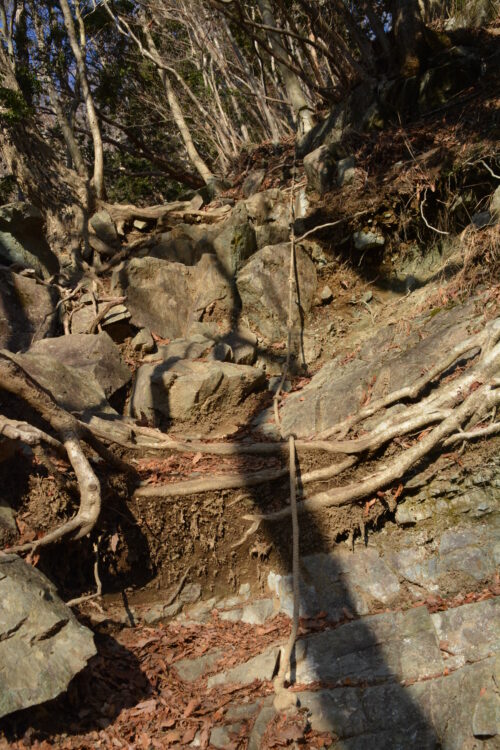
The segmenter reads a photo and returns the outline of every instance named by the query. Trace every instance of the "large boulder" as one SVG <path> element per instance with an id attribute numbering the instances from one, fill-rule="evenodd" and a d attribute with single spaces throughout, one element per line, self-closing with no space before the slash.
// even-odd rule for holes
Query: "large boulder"
<path id="1" fill-rule="evenodd" d="M 0 348 L 6 348 L 14 351 L 18 351 L 28 348 L 32 342 L 54 334 L 56 330 L 57 320 L 55 305 L 57 296 L 54 290 L 39 283 L 34 279 L 14 273 L 6 269 L 0 271 Z"/>
<path id="2" fill-rule="evenodd" d="M 182 264 L 170 262 L 156 258 L 134 258 L 115 271 L 112 278 L 112 288 L 127 296 L 127 304 L 131 314 L 131 322 L 138 327 L 145 327 L 163 337 L 174 338 L 180 337 L 185 333 L 190 311 L 189 276 L 188 268 Z"/>
<path id="3" fill-rule="evenodd" d="M 357 411 L 369 391 L 373 400 L 386 396 L 390 392 L 411 384 L 420 376 L 422 363 L 435 362 L 437 354 L 442 357 L 461 341 L 467 338 L 478 322 L 473 303 L 466 306 L 458 306 L 430 317 L 427 313 L 415 321 L 414 330 L 410 335 L 392 325 L 370 331 L 370 337 L 359 346 L 356 358 L 340 355 L 326 364 L 298 394 L 291 394 L 284 403 L 281 415 L 284 432 L 303 437 L 318 434 Z"/>
<path id="4" fill-rule="evenodd" d="M 335 161 L 329 148 L 324 144 L 305 156 L 303 163 L 309 187 L 321 194 L 322 194 L 333 187 L 333 182 L 335 165 Z"/>
<path id="5" fill-rule="evenodd" d="M 165 338 L 178 338 L 186 335 L 192 323 L 200 320 L 209 306 L 218 302 L 220 312 L 226 313 L 229 318 L 234 305 L 232 285 L 215 255 L 204 254 L 196 265 L 188 267 L 182 264 L 154 258 L 134 258 L 115 271 L 112 281 L 113 289 L 127 295 L 127 306 L 131 313 L 131 322 L 138 327 L 145 327 Z"/>
<path id="6" fill-rule="evenodd" d="M 106 395 L 102 387 L 91 372 L 81 371 L 73 367 L 65 365 L 56 357 L 31 351 L 21 354 L 13 354 L 12 358 L 40 385 L 49 392 L 57 403 L 63 408 L 78 415 L 84 420 L 88 419 L 93 415 L 117 415 L 106 400 Z"/>
<path id="7" fill-rule="evenodd" d="M 258 251 L 247 263 L 237 277 L 237 286 L 241 298 L 243 314 L 254 328 L 263 336 L 271 341 L 283 340 L 287 330 L 290 247 L 289 243 L 283 243 L 278 245 L 268 246 Z M 314 264 L 305 251 L 299 246 L 296 251 L 297 278 L 299 282 L 299 292 L 300 308 L 295 302 L 293 309 L 293 327 L 298 327 L 303 317 L 307 316 L 312 306 L 316 291 L 317 279 Z M 298 298 L 294 293 L 294 301 Z"/>
<path id="8" fill-rule="evenodd" d="M 247 222 L 234 225 L 229 222 L 216 238 L 214 242 L 214 249 L 223 270 L 229 278 L 233 277 L 241 265 L 255 252 L 257 248 L 255 232 L 252 226 Z"/>
<path id="9" fill-rule="evenodd" d="M 153 257 L 180 263 L 190 266 L 195 265 L 205 253 L 214 253 L 213 242 L 217 233 L 213 226 L 201 224 L 197 225 L 179 224 L 169 231 L 159 235 L 158 242 L 150 249 L 149 254 Z"/>
<path id="10" fill-rule="evenodd" d="M 41 212 L 29 203 L 17 202 L 0 206 L 0 257 L 5 263 L 12 264 L 16 263 L 25 268 L 33 268 L 36 274 L 41 277 L 46 278 L 58 272 L 59 264 L 57 257 L 51 250 L 44 235 L 44 221 Z"/>
<path id="11" fill-rule="evenodd" d="M 282 193 L 279 189 L 275 188 L 255 194 L 244 202 L 247 215 L 254 226 L 257 248 L 261 249 L 266 246 L 278 244 L 289 239 L 290 233 L 290 223 L 291 219 L 289 202 L 289 198 Z"/>
<path id="12" fill-rule="evenodd" d="M 116 227 L 108 211 L 102 210 L 92 216 L 89 223 L 92 229 L 100 240 L 110 246 L 114 245 L 118 240 L 118 236 Z"/>
<path id="13" fill-rule="evenodd" d="M 247 395 L 265 384 L 265 376 L 263 371 L 252 367 L 217 361 L 204 362 L 188 360 L 171 360 L 157 364 L 147 364 L 140 367 L 136 374 L 136 379 L 131 400 L 131 414 L 139 419 L 145 417 L 153 424 L 157 422 L 160 415 L 169 419 L 183 421 L 208 414 L 222 407 L 226 412 L 241 402 Z"/>
<path id="14" fill-rule="evenodd" d="M 94 377 L 105 393 L 107 398 L 130 381 L 131 373 L 121 358 L 119 349 L 106 332 L 95 334 L 74 334 L 53 338 L 45 339 L 36 343 L 30 348 L 29 353 L 47 355 L 55 359 L 62 364 L 73 368 L 83 375 L 88 374 Z"/>
<path id="15" fill-rule="evenodd" d="M 65 691 L 71 679 L 86 666 L 89 659 L 96 654 L 93 635 L 88 629 L 79 623 L 73 613 L 59 598 L 55 587 L 42 573 L 14 555 L 0 555 L 0 687 L 0 717 L 25 708 L 53 699 Z"/>

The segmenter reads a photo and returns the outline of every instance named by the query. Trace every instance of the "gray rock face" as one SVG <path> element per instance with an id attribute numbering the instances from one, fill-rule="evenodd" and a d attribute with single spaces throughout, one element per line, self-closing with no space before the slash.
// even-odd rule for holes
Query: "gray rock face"
<path id="1" fill-rule="evenodd" d="M 95 334 L 72 334 L 55 338 L 45 339 L 33 345 L 30 349 L 30 353 L 50 356 L 65 365 L 73 368 L 82 374 L 88 373 L 92 375 L 102 388 L 107 398 L 131 380 L 131 374 L 128 368 L 122 360 L 119 349 L 106 332 Z"/>
<path id="2" fill-rule="evenodd" d="M 255 252 L 257 248 L 255 232 L 252 226 L 248 222 L 240 224 L 228 224 L 216 238 L 214 241 L 214 248 L 218 259 L 221 265 L 223 270 L 229 278 L 232 278 L 243 263 L 246 260 Z"/>
<path id="3" fill-rule="evenodd" d="M 51 250 L 45 238 L 43 217 L 40 211 L 32 205 L 22 202 L 18 202 L 0 206 L 0 258 L 7 263 L 17 263 L 26 268 L 33 268 L 38 276 L 46 278 L 58 271 L 59 265 L 57 257 Z"/>
<path id="4" fill-rule="evenodd" d="M 303 161 L 309 187 L 321 194 L 332 188 L 335 161 L 330 151 L 327 146 L 322 145 L 313 151 L 305 156 Z"/>
<path id="5" fill-rule="evenodd" d="M 28 373 L 32 377 L 44 388 L 49 391 L 55 400 L 62 408 L 79 415 L 85 420 L 92 415 L 104 414 L 113 415 L 117 414 L 109 404 L 103 389 L 94 376 L 88 372 L 81 372 L 74 368 L 64 364 L 54 357 L 36 352 L 25 352 L 27 353 L 13 355 L 14 359 L 19 362 Z"/>
<path id="6" fill-rule="evenodd" d="M 56 294 L 47 287 L 37 283 L 36 280 L 14 273 L 8 270 L 0 270 L 0 348 L 6 348 L 13 351 L 19 351 L 28 348 L 32 342 L 54 334 L 56 330 L 57 318 L 55 311 Z"/>
<path id="7" fill-rule="evenodd" d="M 147 364 L 140 367 L 136 374 L 136 380 L 131 399 L 131 413 L 137 417 L 144 416 L 155 424 L 159 414 L 174 420 L 187 420 L 201 414 L 210 413 L 223 405 L 226 410 L 237 404 L 251 392 L 265 385 L 265 377 L 262 371 L 251 367 L 216 361 L 204 362 L 184 360 L 170 360 L 161 364 Z"/>
<path id="8" fill-rule="evenodd" d="M 262 184 L 266 175 L 265 169 L 259 169 L 251 171 L 244 181 L 242 187 L 242 192 L 245 198 L 247 198 L 253 195 L 258 191 Z"/>
<path id="9" fill-rule="evenodd" d="M 13 555 L 0 556 L 0 662 L 0 717 L 21 709 L 48 701 L 63 693 L 73 676 L 83 669 L 88 661 L 96 652 L 92 633 L 78 622 L 69 608 L 59 599 L 56 589 L 40 572 Z"/>
<path id="10" fill-rule="evenodd" d="M 90 220 L 90 225 L 99 239 L 108 245 L 112 245 L 117 242 L 118 238 L 116 227 L 108 211 L 102 210 L 93 215 Z"/>
<path id="11" fill-rule="evenodd" d="M 213 243 L 217 232 L 214 227 L 207 225 L 199 225 L 179 224 L 170 231 L 160 235 L 158 243 L 151 248 L 150 256 L 184 264 L 189 266 L 196 265 L 204 253 L 213 253 Z"/>
<path id="12" fill-rule="evenodd" d="M 259 333 L 271 341 L 281 340 L 286 334 L 288 297 L 288 273 L 290 248 L 288 242 L 279 245 L 269 246 L 260 250 L 251 258 L 238 275 L 237 284 L 242 303 L 243 313 Z M 314 264 L 302 248 L 298 247 L 296 254 L 298 273 L 300 280 L 300 302 L 303 316 L 307 316 L 312 306 L 316 291 L 317 279 Z M 295 305 L 294 314 L 294 325 L 299 325 L 300 313 Z"/>
<path id="13" fill-rule="evenodd" d="M 356 250 L 362 251 L 379 248 L 385 246 L 385 239 L 382 234 L 370 231 L 353 232 L 353 239 Z"/>
<path id="14" fill-rule="evenodd" d="M 131 322 L 138 327 L 145 327 L 165 338 L 176 338 L 185 336 L 192 323 L 200 319 L 208 306 L 216 301 L 228 315 L 233 307 L 231 283 L 220 267 L 219 262 L 214 255 L 204 254 L 194 267 L 155 258 L 134 258 L 115 271 L 112 280 L 112 288 L 127 296 L 127 306 L 131 313 Z"/>
<path id="15" fill-rule="evenodd" d="M 355 157 L 351 156 L 339 160 L 337 164 L 336 171 L 337 185 L 340 187 L 350 184 L 353 180 L 355 176 L 355 168 L 356 162 Z"/>
<path id="16" fill-rule="evenodd" d="M 244 203 L 248 217 L 254 226 L 257 246 L 258 250 L 268 245 L 274 245 L 288 240 L 290 233 L 290 223 L 291 219 L 288 199 L 277 189 L 272 189 L 255 194 Z"/>
<path id="17" fill-rule="evenodd" d="M 294 431 L 297 436 L 316 434 L 332 426 L 357 410 L 366 389 L 373 376 L 377 376 L 373 390 L 373 397 L 377 398 L 415 381 L 420 363 L 424 361 L 435 361 L 436 352 L 440 352 L 442 356 L 454 346 L 469 335 L 469 328 L 474 314 L 472 308 L 459 306 L 433 317 L 423 316 L 415 323 L 414 332 L 409 336 L 399 337 L 393 325 L 380 329 L 362 345 L 357 358 L 346 363 L 339 357 L 325 365 L 298 395 L 292 394 L 286 401 L 282 410 L 282 426 L 287 431 Z M 417 327 L 423 338 L 418 337 Z M 394 350 L 401 351 L 395 357 Z"/>

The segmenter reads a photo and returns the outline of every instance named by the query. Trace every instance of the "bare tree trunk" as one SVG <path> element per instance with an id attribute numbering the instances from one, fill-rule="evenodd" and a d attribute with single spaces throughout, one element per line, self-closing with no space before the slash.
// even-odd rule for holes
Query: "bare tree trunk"
<path id="1" fill-rule="evenodd" d="M 283 59 L 287 60 L 289 57 L 286 49 L 283 45 L 279 34 L 275 32 L 268 32 L 268 36 L 270 45 L 277 58 L 277 65 L 285 86 L 288 98 L 291 104 L 298 130 L 300 135 L 307 133 L 314 125 L 312 114 L 307 101 L 303 92 L 297 75 L 284 64 L 278 61 L 279 59 Z M 276 28 L 276 22 L 273 15 L 271 5 L 269 0 L 258 0 L 258 4 L 261 12 L 263 23 L 268 27 Z"/>
<path id="2" fill-rule="evenodd" d="M 94 150 L 94 165 L 93 186 L 97 197 L 102 200 L 105 196 L 104 179 L 104 164 L 103 147 L 99 123 L 95 107 L 87 76 L 84 54 L 77 38 L 75 26 L 72 14 L 67 0 L 59 0 L 68 37 L 75 59 L 87 113 L 88 122 L 92 137 Z"/>
<path id="3" fill-rule="evenodd" d="M 419 6 L 418 0 L 393 0 L 392 4 L 393 24 L 393 32 L 401 71 L 403 75 L 410 76 L 414 75 L 418 72 L 420 65 L 418 50 L 422 43 L 424 27 Z"/>
<path id="4" fill-rule="evenodd" d="M 82 249 L 85 255 L 87 248 L 87 219 L 89 208 L 88 184 L 73 170 L 67 168 L 59 159 L 51 147 L 45 142 L 35 126 L 28 117 L 11 122 L 6 118 L 0 118 L 0 153 L 8 169 L 15 178 L 26 200 L 39 208 L 45 216 L 47 237 L 52 249 L 58 256 L 65 255 L 70 251 L 73 265 L 79 263 Z M 12 65 L 1 44 L 0 47 L 0 77 L 3 86 L 22 96 L 17 83 Z"/>
<path id="5" fill-rule="evenodd" d="M 164 87 L 170 109 L 175 122 L 185 146 L 191 162 L 206 184 L 214 181 L 215 177 L 208 166 L 198 152 L 192 139 L 191 134 L 178 99 L 173 88 L 166 70 L 162 67 L 158 66 L 158 73 Z M 154 59 L 159 60 L 159 54 L 153 39 L 145 23 L 143 29 L 147 42 L 150 54 Z"/>
<path id="6" fill-rule="evenodd" d="M 58 123 L 61 129 L 71 161 L 79 175 L 84 179 L 88 179 L 87 168 L 72 128 L 63 110 L 49 71 L 46 69 L 44 78 L 50 101 L 54 109 Z M 36 9 L 33 1 L 31 0 L 30 4 L 30 8 L 32 19 L 35 29 L 35 33 L 37 45 L 44 67 L 46 66 L 46 53 L 44 45 L 44 41 L 42 23 Z"/>

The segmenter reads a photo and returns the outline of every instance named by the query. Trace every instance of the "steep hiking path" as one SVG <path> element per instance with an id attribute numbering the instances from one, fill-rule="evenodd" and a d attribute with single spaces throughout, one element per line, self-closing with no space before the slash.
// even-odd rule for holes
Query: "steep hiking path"
<path id="1" fill-rule="evenodd" d="M 4 268 L 5 286 L 19 289 L 35 340 L 25 352 L 1 352 L 2 417 L 4 459 L 0 467 L 9 502 L 2 506 L 2 539 L 8 553 L 23 553 L 55 581 L 66 600 L 93 597 L 72 606 L 96 633 L 97 654 L 60 699 L 2 720 L 5 747 L 281 747 L 454 747 L 495 746 L 497 633 L 498 419 L 500 356 L 497 157 L 485 129 L 479 149 L 464 142 L 479 126 L 477 113 L 465 116 L 459 108 L 447 121 L 434 120 L 376 135 L 349 134 L 340 151 L 319 146 L 306 154 L 293 181 L 293 146 L 262 146 L 251 158 L 267 164 L 257 191 L 244 198 L 237 187 L 204 207 L 197 198 L 151 209 L 103 205 L 92 219 L 96 274 L 55 300 L 41 299 L 48 312 L 40 317 L 26 300 L 43 286 L 38 276 Z M 293 600 L 288 438 L 295 436 L 300 537 L 299 632 L 285 681 L 300 703 L 295 715 L 274 711 L 273 684 L 290 628 Z M 37 335 L 59 306 L 65 336 Z M 290 202 L 295 214 L 295 279 L 290 287 Z M 47 628 L 33 643 L 52 637 L 57 628 Z M 20 300 L 9 297 L 11 322 Z"/>

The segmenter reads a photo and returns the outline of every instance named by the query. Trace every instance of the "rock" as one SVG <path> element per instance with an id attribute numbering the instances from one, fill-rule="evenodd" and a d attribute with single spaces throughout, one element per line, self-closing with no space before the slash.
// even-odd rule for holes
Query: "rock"
<path id="1" fill-rule="evenodd" d="M 149 353 L 153 351 L 155 347 L 155 344 L 150 332 L 147 328 L 143 328 L 131 339 L 131 346 L 134 351 L 141 351 L 144 353 Z"/>
<path id="2" fill-rule="evenodd" d="M 214 341 L 200 334 L 195 334 L 188 338 L 174 339 L 168 344 L 158 346 L 158 351 L 154 354 L 145 358 L 145 362 L 156 362 L 159 360 L 173 364 L 174 361 L 185 359 L 191 360 L 203 358 L 207 357 L 214 345 Z"/>
<path id="3" fill-rule="evenodd" d="M 191 682 L 196 680 L 209 670 L 224 656 L 224 652 L 221 650 L 215 650 L 194 659 L 181 659 L 175 663 L 175 667 L 181 679 L 188 682 Z"/>
<path id="4" fill-rule="evenodd" d="M 131 399 L 131 414 L 139 418 L 143 415 L 155 424 L 160 414 L 170 419 L 182 421 L 210 413 L 223 406 L 225 411 L 238 404 L 251 392 L 264 386 L 265 377 L 263 372 L 255 368 L 223 362 L 204 362 L 184 360 L 174 361 L 170 360 L 160 364 L 147 364 L 140 367 L 136 374 L 136 380 Z"/>
<path id="5" fill-rule="evenodd" d="M 233 362 L 233 353 L 231 348 L 228 344 L 221 341 L 221 342 L 215 344 L 215 345 L 208 356 L 208 359 L 217 361 L 226 362 Z"/>
<path id="6" fill-rule="evenodd" d="M 385 239 L 381 234 L 371 231 L 359 231 L 353 233 L 353 239 L 356 250 L 362 251 L 379 248 L 385 246 Z"/>
<path id="7" fill-rule="evenodd" d="M 490 212 L 495 221 L 500 221 L 500 186 L 497 187 L 492 196 L 489 209 Z"/>
<path id="8" fill-rule="evenodd" d="M 112 278 L 112 289 L 127 295 L 127 304 L 131 314 L 131 323 L 139 327 L 146 327 L 165 338 L 175 338 L 183 335 L 186 328 L 190 312 L 189 273 L 187 268 L 179 263 L 172 263 L 152 257 L 145 259 L 134 258 L 121 268 L 114 271 Z M 158 300 L 158 304 L 151 305 L 151 300 Z"/>
<path id="9" fill-rule="evenodd" d="M 257 247 L 259 250 L 268 245 L 274 245 L 289 240 L 291 215 L 288 198 L 277 189 L 272 189 L 254 195 L 244 203 L 248 218 L 254 226 Z"/>
<path id="10" fill-rule="evenodd" d="M 122 360 L 119 349 L 106 332 L 95 334 L 74 334 L 45 339 L 36 343 L 28 350 L 28 354 L 41 355 L 46 355 L 53 358 L 62 364 L 75 369 L 79 373 L 92 375 L 102 388 L 107 398 L 129 382 L 131 378 L 131 374 L 128 368 Z"/>
<path id="11" fill-rule="evenodd" d="M 241 726 L 238 722 L 234 724 L 214 727 L 210 734 L 210 745 L 216 748 L 227 748 L 231 743 L 231 735 L 237 735 Z"/>
<path id="12" fill-rule="evenodd" d="M 331 289 L 328 285 L 325 285 L 322 290 L 320 294 L 320 297 L 322 304 L 328 304 L 333 300 L 334 296 L 334 295 Z"/>
<path id="13" fill-rule="evenodd" d="M 177 338 L 185 336 L 193 323 L 202 317 L 207 307 L 216 301 L 221 311 L 229 317 L 234 306 L 233 293 L 230 281 L 222 270 L 216 257 L 205 253 L 195 266 L 188 267 L 183 264 L 154 258 L 134 258 L 114 271 L 112 279 L 112 288 L 127 296 L 127 306 L 131 313 L 131 322 L 138 327 L 145 327 L 165 338 Z M 151 300 L 157 300 L 158 304 L 152 304 Z"/>
<path id="14" fill-rule="evenodd" d="M 446 642 L 449 653 L 447 663 L 448 668 L 458 668 L 469 662 L 477 662 L 489 656 L 491 652 L 500 650 L 500 634 L 498 628 L 500 613 L 500 597 L 465 605 L 431 615 L 434 627 L 440 641 Z"/>
<path id="15" fill-rule="evenodd" d="M 410 337 L 396 334 L 394 326 L 379 329 L 363 342 L 358 357 L 349 362 L 343 362 L 340 356 L 327 363 L 298 394 L 291 394 L 283 405 L 281 412 L 282 426 L 287 435 L 291 430 L 298 437 L 315 434 L 328 429 L 357 410 L 362 396 L 373 376 L 377 376 L 373 391 L 373 399 L 414 382 L 416 369 L 422 361 L 433 360 L 437 351 L 443 355 L 469 334 L 469 327 L 474 316 L 471 306 L 464 306 L 459 305 L 432 317 L 423 316 L 414 320 L 415 332 Z M 416 333 L 417 327 L 424 339 Z"/>
<path id="16" fill-rule="evenodd" d="M 15 202 L 0 207 L 0 258 L 8 264 L 18 264 L 25 268 L 33 268 L 38 277 L 47 278 L 59 271 L 59 262 L 56 255 L 52 252 L 45 238 L 43 217 L 40 210 L 26 202 Z"/>
<path id="17" fill-rule="evenodd" d="M 493 224 L 492 217 L 490 211 L 483 211 L 472 214 L 471 221 L 474 226 L 479 229 L 486 227 Z"/>
<path id="18" fill-rule="evenodd" d="M 77 621 L 71 610 L 60 600 L 55 587 L 42 573 L 14 555 L 0 556 L 0 648 L 0 717 L 25 708 L 53 699 L 65 691 L 71 679 L 84 668 L 89 659 L 96 654 L 92 633 Z"/>
<path id="19" fill-rule="evenodd" d="M 328 147 L 323 144 L 316 149 L 305 156 L 303 162 L 306 175 L 309 187 L 321 194 L 332 188 L 335 161 Z"/>
<path id="20" fill-rule="evenodd" d="M 189 583 L 184 586 L 179 596 L 179 600 L 184 603 L 194 603 L 198 601 L 201 596 L 201 585 L 198 583 Z"/>
<path id="21" fill-rule="evenodd" d="M 148 227 L 148 222 L 143 220 L 139 220 L 135 219 L 133 223 L 133 227 L 139 231 L 145 231 Z"/>
<path id="22" fill-rule="evenodd" d="M 245 198 L 248 198 L 253 195 L 258 191 L 262 184 L 266 175 L 266 171 L 263 168 L 258 170 L 254 170 L 250 172 L 244 181 L 242 187 L 242 193 Z"/>
<path id="23" fill-rule="evenodd" d="M 287 242 L 279 245 L 269 246 L 258 251 L 247 263 L 239 273 L 237 279 L 237 286 L 241 298 L 243 314 L 259 333 L 271 341 L 279 341 L 285 337 L 287 327 L 288 273 L 290 248 Z M 306 317 L 312 306 L 316 291 L 317 280 L 314 264 L 302 248 L 298 247 L 296 257 L 298 278 L 300 279 L 300 298 L 302 315 Z M 298 326 L 300 320 L 299 311 L 295 304 L 293 319 L 294 326 Z"/>
<path id="24" fill-rule="evenodd" d="M 269 724 L 276 715 L 276 711 L 272 705 L 264 705 L 253 725 L 248 745 L 248 750 L 260 750 L 266 729 Z"/>
<path id="25" fill-rule="evenodd" d="M 255 252 L 257 248 L 255 232 L 252 226 L 247 222 L 235 225 L 229 224 L 216 237 L 213 244 L 215 252 L 224 272 L 228 278 L 232 278 L 244 262 Z"/>
<path id="26" fill-rule="evenodd" d="M 355 170 L 356 160 L 354 156 L 351 156 L 341 159 L 337 163 L 336 173 L 337 185 L 340 187 L 350 184 L 353 180 L 355 176 Z"/>
<path id="27" fill-rule="evenodd" d="M 270 599 L 261 599 L 248 604 L 242 609 L 241 621 L 248 624 L 261 625 L 270 617 L 274 614 L 274 602 Z"/>
<path id="28" fill-rule="evenodd" d="M 93 296 L 88 293 L 84 293 L 79 300 L 79 305 L 71 316 L 70 327 L 72 334 L 84 334 L 89 332 L 95 321 L 96 315 Z M 114 333 L 121 323 L 129 336 L 130 334 L 128 323 L 130 319 L 131 315 L 127 307 L 122 304 L 116 304 L 107 311 L 103 316 L 100 322 L 101 328 L 107 329 L 108 333 Z M 107 303 L 100 301 L 97 305 L 97 314 L 103 313 Z"/>
<path id="29" fill-rule="evenodd" d="M 5 499 L 0 498 L 0 544 L 2 548 L 11 543 L 17 538 L 18 534 L 14 511 Z M 16 441 L 8 441 L 10 444 L 9 453 L 5 454 L 5 440 L 0 441 L 0 460 L 8 460 L 10 451 L 13 451 L 17 448 Z"/>
<path id="30" fill-rule="evenodd" d="M 80 371 L 64 364 L 56 357 L 38 352 L 30 351 L 23 354 L 12 355 L 15 360 L 44 388 L 49 391 L 58 404 L 64 409 L 77 414 L 85 420 L 92 415 L 117 415 L 108 403 L 103 389 L 92 373 Z"/>
<path id="31" fill-rule="evenodd" d="M 474 736 L 479 738 L 496 737 L 500 731 L 500 701 L 494 686 L 490 684 L 489 689 L 483 688 L 485 691 L 480 697 L 475 707 L 472 722 L 472 732 Z"/>
<path id="32" fill-rule="evenodd" d="M 55 310 L 57 295 L 51 288 L 41 285 L 34 279 L 14 273 L 8 269 L 0 270 L 0 347 L 15 351 L 26 349 L 33 342 L 56 333 L 57 317 Z"/>
<path id="33" fill-rule="evenodd" d="M 148 624 L 155 624 L 163 621 L 178 614 L 182 608 L 182 602 L 176 601 L 169 605 L 164 605 L 160 603 L 152 606 L 148 608 L 141 618 Z"/>
<path id="34" fill-rule="evenodd" d="M 169 231 L 161 234 L 157 243 L 149 251 L 150 256 L 191 266 L 195 265 L 205 253 L 214 253 L 213 243 L 216 235 L 216 230 L 211 226 L 201 224 L 199 225 L 179 224 Z"/>
<path id="35" fill-rule="evenodd" d="M 102 210 L 92 216 L 89 222 L 90 225 L 99 239 L 100 239 L 108 245 L 111 246 L 117 242 L 118 238 L 116 227 L 108 211 Z"/>
<path id="36" fill-rule="evenodd" d="M 224 335 L 220 341 L 227 345 L 232 349 L 233 360 L 235 364 L 250 365 L 254 363 L 256 355 L 257 337 L 248 329 L 244 327 L 240 327 Z"/>

